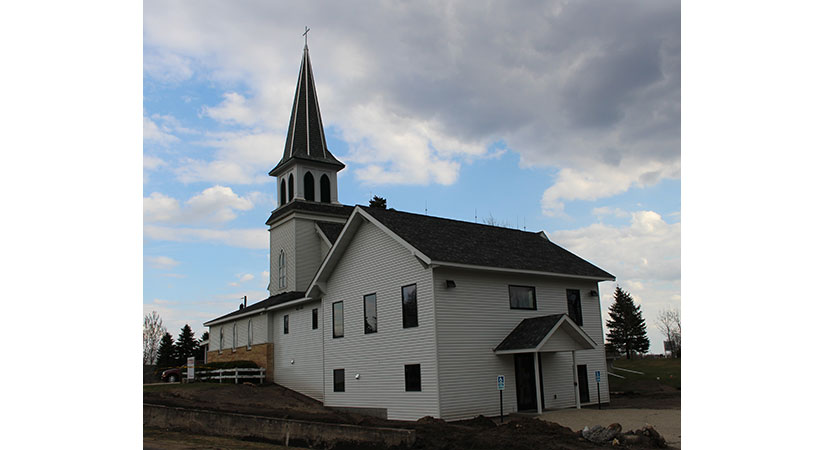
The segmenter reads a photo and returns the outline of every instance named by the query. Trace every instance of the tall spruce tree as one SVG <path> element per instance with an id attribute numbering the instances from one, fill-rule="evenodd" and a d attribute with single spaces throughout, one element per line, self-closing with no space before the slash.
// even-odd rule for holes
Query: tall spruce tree
<path id="1" fill-rule="evenodd" d="M 187 324 L 182 328 L 175 345 L 175 359 L 177 364 L 181 365 L 186 363 L 187 358 L 193 356 L 197 357 L 197 353 L 199 348 L 198 343 L 190 326 Z"/>
<path id="2" fill-rule="evenodd" d="M 618 352 L 626 355 L 627 359 L 631 358 L 632 352 L 647 353 L 650 344 L 646 332 L 646 325 L 639 306 L 635 304 L 631 295 L 617 286 L 614 295 L 614 302 L 609 309 L 609 318 L 606 324 L 608 329 L 607 338 L 608 344 Z"/>
<path id="3" fill-rule="evenodd" d="M 166 332 L 161 339 L 161 341 L 158 349 L 157 366 L 160 368 L 170 367 L 176 365 L 175 354 L 175 348 L 173 336 L 170 333 Z"/>

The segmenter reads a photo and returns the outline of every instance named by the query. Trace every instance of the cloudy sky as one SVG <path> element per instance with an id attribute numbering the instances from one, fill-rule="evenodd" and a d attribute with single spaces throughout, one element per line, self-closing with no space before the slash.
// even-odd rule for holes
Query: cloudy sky
<path id="1" fill-rule="evenodd" d="M 235 309 L 245 294 L 253 302 L 267 297 L 268 238 L 264 222 L 275 205 L 275 179 L 266 175 L 281 157 L 304 41 L 304 25 L 311 28 L 308 41 L 329 148 L 348 167 L 339 174 L 339 201 L 348 204 L 366 204 L 372 195 L 384 196 L 392 208 L 470 221 L 493 218 L 512 227 L 547 231 L 552 240 L 617 276 L 617 282 L 600 284 L 605 318 L 616 284 L 628 290 L 643 307 L 653 352 L 662 352 L 662 337 L 655 327 L 655 316 L 663 307 L 680 306 L 681 278 L 681 53 L 680 2 L 670 1 L 568 2 L 320 2 L 316 4 L 257 1 L 145 2 L 143 22 L 143 190 L 144 312 L 158 311 L 174 335 L 188 322 L 200 336 L 205 321 Z"/>

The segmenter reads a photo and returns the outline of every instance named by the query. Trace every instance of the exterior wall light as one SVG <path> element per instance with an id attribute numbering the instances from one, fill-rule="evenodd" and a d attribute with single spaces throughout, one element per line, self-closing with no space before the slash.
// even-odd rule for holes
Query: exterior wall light
<path id="1" fill-rule="evenodd" d="M 454 280 L 446 280 L 446 287 L 449 288 L 455 288 L 456 286 L 456 284 Z"/>
<path id="2" fill-rule="evenodd" d="M 355 378 L 356 380 L 360 379 L 360 374 L 356 373 L 358 374 L 355 374 Z"/>
<path id="3" fill-rule="evenodd" d="M 598 292 L 595 290 L 591 290 L 590 292 L 590 296 L 592 297 L 596 297 L 598 296 Z"/>
<path id="4" fill-rule="evenodd" d="M 294 364 L 294 359 L 291 359 L 290 362 L 290 364 Z"/>

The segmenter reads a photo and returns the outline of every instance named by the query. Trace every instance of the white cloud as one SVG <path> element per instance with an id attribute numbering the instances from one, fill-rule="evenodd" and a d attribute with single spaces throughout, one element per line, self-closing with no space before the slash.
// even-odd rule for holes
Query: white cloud
<path id="1" fill-rule="evenodd" d="M 238 124 L 249 126 L 256 124 L 259 120 L 259 116 L 257 112 L 248 105 L 248 101 L 243 95 L 233 92 L 228 92 L 223 94 L 224 101 L 216 107 L 203 106 L 203 112 L 204 114 L 220 122 Z"/>
<path id="2" fill-rule="evenodd" d="M 180 264 L 180 262 L 166 256 L 159 256 L 155 257 L 149 257 L 145 260 L 153 267 L 161 269 L 168 269 L 176 266 Z"/>
<path id="3" fill-rule="evenodd" d="M 651 211 L 637 211 L 632 214 L 631 223 L 626 227 L 621 227 L 597 224 L 574 230 L 557 231 L 549 234 L 553 241 L 610 272 L 620 280 L 631 279 L 652 279 L 672 281 L 680 279 L 681 271 L 680 261 L 681 223 L 667 224 L 658 213 Z"/>
<path id="4" fill-rule="evenodd" d="M 578 200 L 595 200 L 619 194 L 627 190 L 632 186 L 647 186 L 655 184 L 663 178 L 679 178 L 680 170 L 678 162 L 668 166 L 655 161 L 644 163 L 640 162 L 636 163 L 626 162 L 617 167 L 601 164 L 595 164 L 591 167 L 583 170 L 568 168 L 564 168 L 558 173 L 555 183 L 547 189 L 543 194 L 541 202 L 543 213 L 549 216 L 563 215 L 565 201 Z"/>
<path id="5" fill-rule="evenodd" d="M 616 208 L 605 206 L 594 208 L 591 212 L 592 214 L 600 218 L 607 216 L 614 216 L 620 218 L 629 217 L 630 213 L 620 208 Z"/>
<path id="6" fill-rule="evenodd" d="M 271 183 L 272 179 L 262 167 L 273 166 L 282 153 L 277 149 L 282 149 L 283 143 L 283 135 L 269 132 L 250 131 L 246 132 L 212 133 L 200 144 L 209 147 L 216 148 L 212 161 L 198 160 L 188 158 L 180 162 L 179 166 L 175 170 L 178 180 L 184 183 L 201 182 L 210 182 L 244 184 L 262 184 Z"/>
<path id="7" fill-rule="evenodd" d="M 525 9 L 494 3 L 480 10 L 475 2 L 404 4 L 374 2 L 286 5 L 275 2 L 201 5 L 149 1 L 144 7 L 144 38 L 151 65 L 165 67 L 159 78 L 187 77 L 195 61 L 203 76 L 233 86 L 244 82 L 245 94 L 228 91 L 219 105 L 206 107 L 203 112 L 228 124 L 262 127 L 248 134 L 273 134 L 275 143 L 264 156 L 269 165 L 279 157 L 289 116 L 300 58 L 300 39 L 292 25 L 312 16 L 319 22 L 310 37 L 319 100 L 328 133 L 337 131 L 350 150 L 330 148 L 366 184 L 454 184 L 463 163 L 488 155 L 489 144 L 502 141 L 521 156 L 521 165 L 572 170 L 546 191 L 543 206 L 549 214 L 562 214 L 566 201 L 614 196 L 636 184 L 646 186 L 668 177 L 679 177 L 680 99 L 680 11 L 678 3 L 633 1 L 606 5 L 602 2 L 550 2 Z M 215 159 L 203 160 L 178 174 L 182 181 L 263 183 L 267 178 L 254 176 L 261 168 L 217 151 Z M 627 175 L 612 176 L 598 165 L 618 169 Z M 575 180 L 589 174 L 594 177 L 583 184 Z"/>
<path id="8" fill-rule="evenodd" d="M 149 51 L 144 53 L 144 71 L 152 78 L 161 81 L 171 83 L 177 83 L 191 78 L 193 74 L 193 70 L 189 59 L 165 50 L 155 51 Z"/>
<path id="9" fill-rule="evenodd" d="M 144 225 L 144 236 L 151 239 L 178 242 L 212 242 L 237 247 L 255 249 L 269 249 L 269 237 L 266 228 L 244 229 L 216 229 L 173 227 L 154 225 Z"/>
<path id="10" fill-rule="evenodd" d="M 145 170 L 155 170 L 167 164 L 160 158 L 147 155 L 143 155 L 143 166 Z"/>
<path id="11" fill-rule="evenodd" d="M 155 191 L 148 197 L 144 197 L 144 222 L 149 223 L 225 223 L 234 220 L 237 216 L 236 211 L 247 211 L 253 208 L 254 204 L 253 199 L 266 199 L 260 192 L 254 192 L 246 197 L 242 197 L 233 192 L 231 188 L 223 186 L 213 186 L 202 191 L 185 202 L 183 209 L 177 200 Z"/>
<path id="12" fill-rule="evenodd" d="M 159 143 L 163 145 L 167 145 L 171 143 L 178 142 L 180 139 L 174 135 L 162 129 L 152 120 L 144 115 L 143 120 L 143 139 L 146 141 L 150 141 Z"/>
<path id="13" fill-rule="evenodd" d="M 616 276 L 617 282 L 604 282 L 600 284 L 602 316 L 605 321 L 608 317 L 608 309 L 613 302 L 613 293 L 617 285 L 630 292 L 636 302 L 641 305 L 646 322 L 652 351 L 661 352 L 663 338 L 655 328 L 655 319 L 659 311 L 670 306 L 679 306 L 681 301 L 681 223 L 666 223 L 658 213 L 651 211 L 638 211 L 632 213 L 628 226 L 610 226 L 599 223 L 578 229 L 549 233 L 551 240 Z"/>
<path id="14" fill-rule="evenodd" d="M 230 286 L 239 286 L 240 284 L 254 279 L 254 275 L 248 273 L 246 274 L 238 275 L 238 281 L 229 283 Z"/>

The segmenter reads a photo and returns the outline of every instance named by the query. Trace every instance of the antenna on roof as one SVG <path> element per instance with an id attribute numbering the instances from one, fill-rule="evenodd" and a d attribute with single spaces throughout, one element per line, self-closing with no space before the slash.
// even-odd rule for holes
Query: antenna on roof
<path id="1" fill-rule="evenodd" d="M 428 215 L 427 201 L 425 199 L 425 215 Z"/>
<path id="2" fill-rule="evenodd" d="M 476 208 L 474 213 L 474 217 L 475 223 L 479 222 L 477 220 L 477 208 Z"/>

